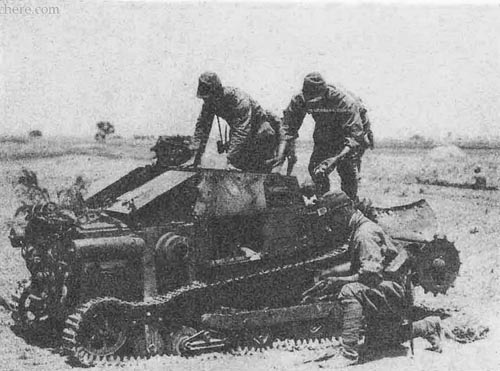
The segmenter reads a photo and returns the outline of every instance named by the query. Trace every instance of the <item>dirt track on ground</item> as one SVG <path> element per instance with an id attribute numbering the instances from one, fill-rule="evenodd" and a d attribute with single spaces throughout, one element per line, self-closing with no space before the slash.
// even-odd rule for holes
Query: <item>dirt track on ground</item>
<path id="1" fill-rule="evenodd" d="M 432 297 L 417 291 L 417 301 L 430 307 L 450 310 L 454 315 L 450 320 L 462 323 L 478 324 L 491 327 L 487 339 L 464 345 L 446 342 L 443 354 L 428 352 L 424 341 L 416 341 L 416 354 L 412 359 L 403 352 L 383 355 L 367 364 L 352 367 L 352 371 L 365 370 L 478 370 L 500 370 L 500 297 L 498 287 L 500 280 L 499 254 L 500 236 L 500 192 L 449 188 L 418 184 L 413 180 L 422 170 L 425 153 L 417 150 L 401 150 L 379 149 L 364 155 L 360 196 L 372 199 L 376 205 L 401 205 L 424 197 L 435 210 L 442 229 L 457 246 L 462 263 L 461 274 L 447 296 Z M 18 280 L 27 277 L 27 272 L 18 250 L 10 247 L 6 224 L 17 207 L 10 182 L 22 165 L 37 172 L 41 184 L 53 192 L 57 189 L 72 182 L 77 175 L 83 175 L 95 185 L 105 183 L 114 177 L 146 161 L 129 158 L 125 152 L 122 157 L 116 156 L 110 159 L 102 156 L 76 155 L 8 161 L 0 161 L 0 295 L 7 296 Z M 214 355 L 183 359 L 162 358 L 110 367 L 107 369 L 134 370 L 138 369 L 151 370 L 298 370 L 328 368 L 328 363 L 303 365 L 301 361 L 315 355 L 313 351 L 288 352 L 282 349 L 236 357 L 232 356 Z M 9 313 L 0 308 L 0 370 L 62 370 L 74 368 L 59 352 L 57 344 L 32 344 L 15 335 L 9 327 L 12 323 Z M 465 171 L 476 163 L 487 169 L 495 182 L 499 179 L 500 151 L 472 151 L 467 153 L 467 167 L 455 159 L 441 160 L 431 165 L 439 168 L 443 176 L 453 177 L 455 172 Z M 304 178 L 308 153 L 299 156 L 299 165 L 296 170 L 300 180 Z M 212 156 L 207 163 L 212 165 L 218 161 Z M 460 173 L 461 179 L 470 175 Z M 147 153 L 147 145 L 142 149 Z"/>

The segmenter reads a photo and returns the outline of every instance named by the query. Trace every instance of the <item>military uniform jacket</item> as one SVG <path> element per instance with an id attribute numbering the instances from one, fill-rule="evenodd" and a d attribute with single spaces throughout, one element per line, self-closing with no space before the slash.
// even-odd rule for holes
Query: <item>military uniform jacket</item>
<path id="1" fill-rule="evenodd" d="M 392 280 L 397 277 L 391 274 L 391 270 L 397 271 L 399 267 L 393 267 L 392 261 L 396 261 L 396 257 L 406 253 L 403 249 L 395 246 L 390 238 L 379 225 L 365 217 L 360 211 L 356 211 L 350 220 L 349 227 L 352 231 L 349 246 L 349 251 L 351 258 L 352 271 L 359 274 L 359 281 L 373 287 L 378 283 L 384 280 Z M 403 265 L 405 261 L 399 261 L 398 264 Z"/>
<path id="2" fill-rule="evenodd" d="M 311 114 L 316 123 L 313 138 L 315 145 L 326 149 L 327 148 L 340 151 L 344 146 L 348 146 L 354 149 L 358 148 L 362 142 L 364 133 L 360 113 L 360 104 L 354 97 L 334 87 L 329 85 L 326 94 L 320 101 L 310 104 L 305 101 L 303 94 L 299 94 L 293 97 L 288 107 L 285 109 L 283 117 L 283 132 L 286 140 L 294 139 L 298 137 L 298 132 L 307 113 Z"/>
<path id="3" fill-rule="evenodd" d="M 193 142 L 191 149 L 196 150 L 199 157 L 204 153 L 215 115 L 225 120 L 230 127 L 227 159 L 230 163 L 234 159 L 240 157 L 251 143 L 251 139 L 254 137 L 259 125 L 266 119 L 266 114 L 259 104 L 246 93 L 237 88 L 229 87 L 224 87 L 222 96 L 211 103 L 204 102 L 202 109 L 196 124 Z"/>

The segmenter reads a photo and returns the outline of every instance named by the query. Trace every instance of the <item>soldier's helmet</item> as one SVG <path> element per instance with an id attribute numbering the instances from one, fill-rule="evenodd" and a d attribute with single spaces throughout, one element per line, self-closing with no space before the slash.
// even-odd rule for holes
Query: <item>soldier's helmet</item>
<path id="1" fill-rule="evenodd" d="M 326 218 L 332 223 L 336 225 L 342 225 L 346 228 L 355 210 L 354 202 L 342 191 L 329 191 L 319 198 L 317 204 L 318 208 L 324 208 L 324 212 L 326 212 Z"/>
<path id="2" fill-rule="evenodd" d="M 327 89 L 327 84 L 319 72 L 313 72 L 306 75 L 304 79 L 302 91 L 304 98 L 308 103 L 320 100 L 324 95 Z"/>
<path id="3" fill-rule="evenodd" d="M 344 240 L 348 238 L 351 232 L 349 227 L 350 221 L 355 211 L 353 202 L 343 191 L 331 191 L 326 193 L 318 199 L 314 206 L 318 215 L 320 216 L 319 226 L 323 225 L 326 229 L 327 234 L 336 239 Z"/>
<path id="4" fill-rule="evenodd" d="M 354 204 L 352 200 L 348 197 L 346 193 L 342 191 L 329 191 L 322 196 L 319 200 L 320 204 L 328 208 L 329 211 L 331 211 L 349 207 L 353 207 Z"/>
<path id="5" fill-rule="evenodd" d="M 210 72 L 205 72 L 200 75 L 198 83 L 197 93 L 197 97 L 204 99 L 219 95 L 222 91 L 222 84 L 220 79 L 216 73 Z"/>

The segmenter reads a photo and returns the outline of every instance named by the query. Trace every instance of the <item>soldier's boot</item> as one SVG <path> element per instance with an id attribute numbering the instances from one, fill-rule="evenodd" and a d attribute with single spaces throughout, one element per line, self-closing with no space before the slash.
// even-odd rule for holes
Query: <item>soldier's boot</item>
<path id="1" fill-rule="evenodd" d="M 441 353 L 442 351 L 442 346 L 441 344 L 443 331 L 440 317 L 436 316 L 431 316 L 415 322 L 412 325 L 411 337 L 414 338 L 421 337 L 427 340 L 431 345 L 430 350 Z"/>

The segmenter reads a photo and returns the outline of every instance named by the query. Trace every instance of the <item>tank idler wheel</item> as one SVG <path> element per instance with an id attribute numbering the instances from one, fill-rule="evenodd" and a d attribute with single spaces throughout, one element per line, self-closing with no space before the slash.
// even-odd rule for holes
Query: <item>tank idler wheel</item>
<path id="1" fill-rule="evenodd" d="M 195 329 L 183 326 L 178 329 L 170 333 L 165 345 L 166 350 L 167 354 L 172 355 L 185 355 L 188 350 L 186 347 L 186 342 L 198 332 Z"/>

